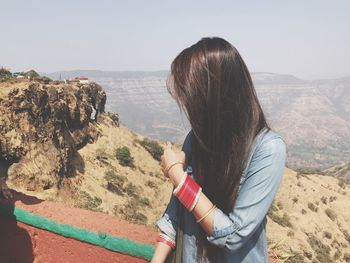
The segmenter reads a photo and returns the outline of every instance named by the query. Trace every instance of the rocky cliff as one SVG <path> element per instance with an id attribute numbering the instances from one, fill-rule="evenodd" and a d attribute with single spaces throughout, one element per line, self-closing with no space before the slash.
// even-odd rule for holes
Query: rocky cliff
<path id="1" fill-rule="evenodd" d="M 100 134 L 96 127 L 98 118 L 103 117 L 106 100 L 106 95 L 100 86 L 94 83 L 86 84 L 74 83 L 68 84 L 56 82 L 51 82 L 47 84 L 25 79 L 1 83 L 0 90 L 0 158 L 3 175 L 8 175 L 8 180 L 17 185 L 23 185 L 26 189 L 38 191 L 48 189 L 55 186 L 59 187 L 63 178 L 73 176 L 79 168 L 80 157 L 78 151 L 88 143 L 96 140 Z"/>

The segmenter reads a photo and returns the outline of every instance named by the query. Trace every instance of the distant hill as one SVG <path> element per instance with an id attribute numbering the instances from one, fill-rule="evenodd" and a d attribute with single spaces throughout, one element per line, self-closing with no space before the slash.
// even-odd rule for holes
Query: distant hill
<path id="1" fill-rule="evenodd" d="M 273 128 L 285 138 L 288 145 L 288 156 L 287 163 L 290 168 L 327 168 L 350 159 L 350 102 L 350 76 L 338 79 L 309 81 L 300 79 L 291 75 L 285 75 L 263 72 L 252 73 L 253 80 L 260 100 Z M 108 98 L 106 106 L 107 110 L 118 112 L 123 123 L 132 130 L 149 137 L 164 140 L 169 140 L 181 143 L 189 126 L 185 116 L 180 114 L 177 104 L 173 100 L 167 92 L 165 85 L 167 71 L 147 72 L 123 72 L 89 71 L 79 70 L 81 71 L 65 71 L 46 74 L 49 78 L 69 78 L 77 76 L 86 76 L 100 84 L 105 88 Z"/>

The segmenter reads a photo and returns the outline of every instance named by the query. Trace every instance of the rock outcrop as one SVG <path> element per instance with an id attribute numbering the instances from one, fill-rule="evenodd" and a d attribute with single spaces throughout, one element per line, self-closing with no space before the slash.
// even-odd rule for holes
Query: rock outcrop
<path id="1" fill-rule="evenodd" d="M 0 88 L 0 159 L 1 173 L 5 173 L 13 184 L 24 186 L 28 190 L 39 190 L 48 189 L 54 186 L 58 186 L 63 177 L 74 176 L 77 169 L 83 169 L 83 161 L 77 151 L 88 143 L 96 140 L 100 134 L 97 128 L 99 118 L 103 115 L 106 101 L 106 95 L 101 86 L 94 83 L 85 84 L 75 83 L 64 83 L 52 82 L 48 84 L 27 80 L 17 81 L 10 83 L 1 83 Z M 118 125 L 118 117 L 114 115 L 114 123 Z"/>

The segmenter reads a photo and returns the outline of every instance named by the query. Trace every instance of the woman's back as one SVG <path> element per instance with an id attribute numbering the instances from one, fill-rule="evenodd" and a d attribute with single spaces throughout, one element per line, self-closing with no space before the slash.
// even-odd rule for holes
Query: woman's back
<path id="1" fill-rule="evenodd" d="M 256 137 L 251 147 L 248 161 L 241 178 L 239 189 L 234 209 L 227 215 L 223 213 L 221 209 L 216 208 L 213 222 L 214 230 L 213 234 L 207 237 L 208 242 L 221 248 L 216 262 L 268 262 L 266 232 L 265 233 L 266 218 L 266 214 L 278 189 L 284 170 L 284 166 L 286 155 L 286 147 L 284 142 L 280 135 L 271 130 L 263 129 Z M 172 196 L 166 211 L 157 223 L 161 231 L 175 239 L 177 226 L 179 221 L 178 215 L 180 207 L 183 211 L 183 228 L 184 232 L 183 245 L 183 262 L 187 263 L 194 262 L 198 262 L 197 255 L 197 242 L 201 234 L 199 225 L 197 224 L 193 214 L 182 208 L 180 203 L 176 197 Z M 186 155 L 190 157 L 187 168 L 187 172 L 196 180 L 196 175 L 194 160 L 191 156 L 191 143 L 193 135 L 191 131 L 186 137 L 182 148 Z"/>

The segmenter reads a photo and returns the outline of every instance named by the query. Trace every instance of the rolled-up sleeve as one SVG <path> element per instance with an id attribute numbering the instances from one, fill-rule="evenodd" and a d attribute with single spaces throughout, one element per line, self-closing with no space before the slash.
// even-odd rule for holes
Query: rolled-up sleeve
<path id="1" fill-rule="evenodd" d="M 165 211 L 161 217 L 156 223 L 160 230 L 162 232 L 172 239 L 172 240 L 176 240 L 176 236 L 178 217 L 178 211 L 177 213 L 180 204 L 176 198 L 176 197 L 172 196 L 168 205 Z"/>
<path id="2" fill-rule="evenodd" d="M 249 239 L 259 227 L 266 215 L 278 190 L 284 171 L 286 155 L 286 144 L 280 136 L 273 136 L 261 142 L 255 150 L 248 168 L 245 181 L 242 184 L 237 197 L 235 206 L 232 212 L 227 215 L 217 208 L 215 210 L 213 220 L 213 234 L 207 237 L 209 242 L 219 247 L 233 251 L 240 249 Z"/>

